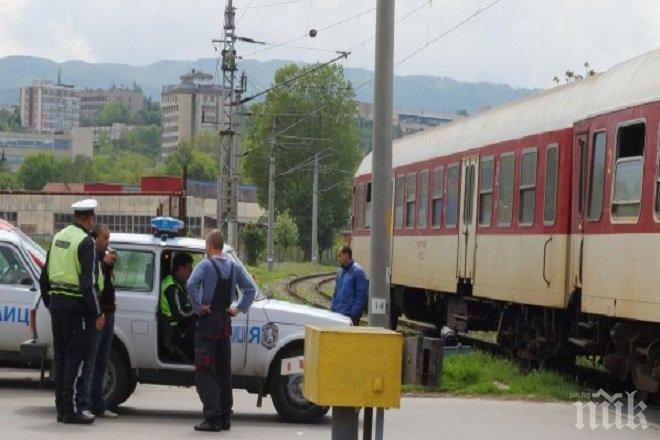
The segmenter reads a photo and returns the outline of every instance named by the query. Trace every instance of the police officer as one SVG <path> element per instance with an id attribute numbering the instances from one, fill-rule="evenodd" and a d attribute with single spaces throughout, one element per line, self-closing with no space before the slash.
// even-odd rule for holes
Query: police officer
<path id="1" fill-rule="evenodd" d="M 88 199 L 73 204 L 74 223 L 55 235 L 40 278 L 41 296 L 51 315 L 55 369 L 55 391 L 57 415 L 57 422 L 80 424 L 88 424 L 94 422 L 94 416 L 76 409 L 75 390 L 79 381 L 83 380 L 84 362 L 89 355 L 90 343 L 94 324 L 99 331 L 104 325 L 104 316 L 101 312 L 94 286 L 95 246 L 93 238 L 88 234 L 95 222 L 94 210 L 97 205 L 96 200 Z"/>
<path id="2" fill-rule="evenodd" d="M 172 264 L 172 274 L 165 277 L 160 285 L 159 324 L 159 331 L 162 345 L 168 356 L 175 360 L 187 363 L 191 361 L 194 353 L 193 340 L 194 329 L 192 325 L 193 312 L 189 297 L 185 287 L 192 271 L 193 260 L 191 254 L 178 252 L 174 257 Z"/>
<path id="3" fill-rule="evenodd" d="M 191 275 L 187 286 L 195 311 L 199 316 L 196 322 L 195 345 L 196 388 L 202 402 L 204 421 L 193 428 L 198 431 L 217 431 L 230 429 L 230 416 L 233 403 L 231 375 L 231 318 L 241 312 L 246 313 L 255 297 L 256 290 L 254 282 L 243 266 L 234 262 L 230 256 L 223 254 L 224 240 L 221 231 L 216 229 L 210 232 L 206 239 L 206 250 L 207 258 L 198 264 Z M 238 285 L 244 294 L 236 306 L 231 306 Z"/>

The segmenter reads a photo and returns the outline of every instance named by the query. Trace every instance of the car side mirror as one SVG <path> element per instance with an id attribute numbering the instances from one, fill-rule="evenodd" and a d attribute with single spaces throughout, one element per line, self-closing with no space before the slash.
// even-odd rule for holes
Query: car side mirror
<path id="1" fill-rule="evenodd" d="M 30 286 L 30 290 L 35 291 L 36 291 L 36 288 L 32 279 L 33 278 L 27 277 L 20 279 L 20 285 L 25 286 Z"/>

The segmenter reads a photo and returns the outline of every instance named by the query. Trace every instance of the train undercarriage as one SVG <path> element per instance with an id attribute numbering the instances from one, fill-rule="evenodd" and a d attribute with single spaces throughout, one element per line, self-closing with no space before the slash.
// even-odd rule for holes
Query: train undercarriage
<path id="1" fill-rule="evenodd" d="M 497 343 L 506 354 L 532 367 L 550 368 L 565 372 L 574 371 L 577 356 L 584 356 L 595 361 L 607 371 L 612 379 L 619 381 L 631 381 L 642 398 L 660 395 L 660 324 L 634 321 L 580 313 L 580 291 L 574 292 L 567 308 L 559 309 L 481 299 L 464 293 L 452 294 L 392 285 L 392 324 L 401 313 L 410 319 L 433 324 L 439 331 L 445 325 L 460 333 L 477 330 L 497 332 Z"/>

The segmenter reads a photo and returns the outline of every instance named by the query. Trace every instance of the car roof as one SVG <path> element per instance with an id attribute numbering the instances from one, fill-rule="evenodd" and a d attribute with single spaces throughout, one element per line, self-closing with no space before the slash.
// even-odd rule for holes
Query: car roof
<path id="1" fill-rule="evenodd" d="M 14 232 L 14 228 L 10 229 L 6 229 L 2 226 L 0 226 L 0 241 L 10 242 L 11 243 L 16 245 L 20 244 L 20 236 L 16 233 Z"/>
<path id="2" fill-rule="evenodd" d="M 10 223 L 2 219 L 0 219 L 0 230 L 4 230 L 9 231 L 16 229 L 16 227 Z"/>
<path id="3" fill-rule="evenodd" d="M 197 238 L 183 237 L 176 237 L 163 239 L 159 237 L 149 234 L 117 233 L 111 233 L 110 238 L 110 242 L 114 244 L 116 243 L 137 245 L 150 246 L 166 246 L 179 247 L 200 250 L 205 250 L 205 240 Z M 232 247 L 225 245 L 223 251 L 226 252 L 233 251 Z"/>

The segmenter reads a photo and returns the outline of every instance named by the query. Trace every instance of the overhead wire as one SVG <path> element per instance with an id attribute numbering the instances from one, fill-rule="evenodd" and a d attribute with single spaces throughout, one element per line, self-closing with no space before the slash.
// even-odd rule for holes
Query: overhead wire
<path id="1" fill-rule="evenodd" d="M 438 41 L 444 38 L 484 12 L 501 2 L 503 0 L 495 0 L 486 6 L 479 9 L 461 21 L 438 36 L 427 42 L 403 58 L 395 62 L 393 66 L 397 66 L 410 59 Z M 372 78 L 361 83 L 355 87 L 355 91 L 373 82 L 375 80 Z"/>
<path id="2" fill-rule="evenodd" d="M 254 0 L 250 0 L 250 1 L 247 7 L 240 8 L 243 10 L 243 11 L 239 18 L 236 21 L 236 25 L 243 19 L 247 12 L 250 8 L 254 2 Z"/>
<path id="3" fill-rule="evenodd" d="M 290 39 L 286 41 L 278 43 L 274 43 L 264 48 L 258 49 L 249 53 L 244 56 L 244 58 L 250 57 L 250 56 L 280 47 L 283 47 L 293 42 L 307 37 L 309 35 L 306 33 Z M 345 23 L 351 21 L 364 15 L 375 10 L 376 8 L 372 7 L 351 16 L 343 19 L 339 21 L 318 29 L 317 32 L 322 32 Z"/>
<path id="4" fill-rule="evenodd" d="M 288 5 L 286 4 L 297 3 L 298 3 L 304 0 L 302 0 L 283 0 L 285 1 L 270 2 L 272 3 L 265 4 L 251 5 L 251 4 L 245 7 L 238 7 L 235 9 L 241 9 L 245 10 L 250 9 L 257 9 L 270 7 L 277 6 Z"/>

